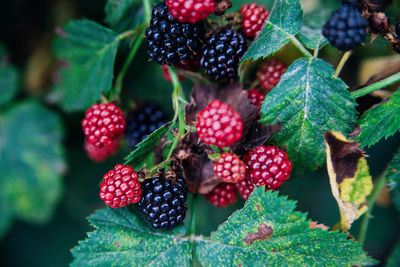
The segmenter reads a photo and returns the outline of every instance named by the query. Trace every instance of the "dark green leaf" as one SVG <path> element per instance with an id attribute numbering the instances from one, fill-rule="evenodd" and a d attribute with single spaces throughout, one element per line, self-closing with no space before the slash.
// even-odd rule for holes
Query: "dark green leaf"
<path id="1" fill-rule="evenodd" d="M 19 74 L 17 70 L 13 66 L 9 64 L 6 52 L 4 47 L 1 43 L 0 46 L 0 100 L 0 106 L 10 101 L 14 97 L 17 92 L 19 84 Z"/>
<path id="2" fill-rule="evenodd" d="M 140 5 L 142 1 L 136 0 L 108 0 L 105 6 L 105 22 L 114 30 L 118 32 L 122 32 L 127 30 L 134 29 L 143 21 L 143 10 Z"/>
<path id="3" fill-rule="evenodd" d="M 328 19 L 332 11 L 324 10 L 319 10 L 306 15 L 303 18 L 303 25 L 298 35 L 299 40 L 307 47 L 311 49 L 320 49 L 328 43 L 327 39 L 322 36 L 322 30 L 323 26 Z"/>
<path id="4" fill-rule="evenodd" d="M 152 163 L 153 155 L 150 155 L 155 147 L 158 145 L 160 140 L 164 134 L 168 131 L 170 123 L 166 123 L 158 129 L 152 133 L 144 140 L 137 145 L 136 149 L 129 154 L 125 159 L 126 160 L 125 164 L 131 164 L 135 169 L 139 169 L 143 167 L 146 163 L 151 164 Z"/>
<path id="5" fill-rule="evenodd" d="M 396 267 L 400 266 L 400 243 L 398 243 L 395 247 L 391 255 L 388 260 L 386 267 Z"/>
<path id="6" fill-rule="evenodd" d="M 6 113 L 0 115 L 0 171 L 3 175 L 0 175 L 0 201 L 1 205 L 7 205 L 9 211 L 1 211 L 29 221 L 39 222 L 43 222 L 47 220 L 51 214 L 61 194 L 61 175 L 65 170 L 65 164 L 63 154 L 63 148 L 61 143 L 63 134 L 61 121 L 59 117 L 46 109 L 36 102 L 30 101 L 19 104 Z"/>
<path id="7" fill-rule="evenodd" d="M 210 238 L 198 239 L 195 248 L 195 254 L 198 261 L 204 266 L 330 266 L 374 265 L 376 262 L 366 255 L 359 243 L 347 239 L 347 235 L 342 233 L 310 228 L 310 222 L 306 218 L 306 214 L 294 211 L 296 204 L 285 197 L 279 197 L 277 192 L 269 191 L 265 192 L 264 187 L 257 187 L 245 204 L 244 208 L 236 212 L 212 234 Z"/>
<path id="8" fill-rule="evenodd" d="M 389 186 L 393 202 L 399 211 L 400 211 L 400 151 L 394 155 L 394 157 L 390 163 L 389 162 L 388 171 L 386 177 L 388 186 Z"/>
<path id="9" fill-rule="evenodd" d="M 88 234 L 88 238 L 84 241 L 80 241 L 78 246 L 72 250 L 74 260 L 71 265 L 80 267 L 87 266 L 93 267 L 98 266 L 190 266 L 191 259 L 190 244 L 188 240 L 182 238 L 185 234 L 185 228 L 180 226 L 170 231 L 157 231 L 149 226 L 127 208 L 123 208 L 115 209 L 107 208 L 98 211 L 89 217 L 89 221 L 96 230 Z"/>
<path id="10" fill-rule="evenodd" d="M 276 0 L 270 16 L 262 32 L 251 45 L 242 60 L 242 62 L 248 60 L 256 60 L 263 57 L 266 57 L 278 51 L 292 39 L 300 31 L 302 24 L 302 11 L 299 0 Z"/>
<path id="11" fill-rule="evenodd" d="M 394 134 L 399 131 L 400 127 L 400 89 L 390 97 L 387 101 L 380 105 L 372 108 L 366 111 L 360 118 L 358 123 L 361 128 L 361 134 L 355 139 L 363 146 L 370 146 L 379 142 L 382 138 L 386 139 Z"/>
<path id="12" fill-rule="evenodd" d="M 306 173 L 315 169 L 323 163 L 325 158 L 323 134 L 329 130 L 339 131 L 345 134 L 351 131 L 356 120 L 355 102 L 348 91 L 345 83 L 341 79 L 333 77 L 334 71 L 329 64 L 318 58 L 303 58 L 294 62 L 282 77 L 280 82 L 267 96 L 261 109 L 263 123 L 282 123 L 282 132 L 276 133 L 272 138 L 272 143 L 279 146 L 287 146 L 288 153 L 292 161 L 296 174 Z"/>
<path id="13" fill-rule="evenodd" d="M 114 32 L 94 22 L 85 19 L 70 22 L 63 29 L 59 31 L 59 35 L 56 39 L 54 45 L 54 49 L 57 56 L 69 65 L 61 70 L 61 81 L 54 87 L 53 97 L 60 101 L 61 106 L 67 111 L 76 111 L 85 109 L 95 102 L 99 100 L 102 93 L 107 94 L 110 90 L 112 85 L 115 57 L 120 39 Z"/>

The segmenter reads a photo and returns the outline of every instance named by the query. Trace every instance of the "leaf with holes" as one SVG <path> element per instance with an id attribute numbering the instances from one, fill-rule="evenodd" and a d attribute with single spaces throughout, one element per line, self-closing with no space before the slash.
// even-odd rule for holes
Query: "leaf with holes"
<path id="1" fill-rule="evenodd" d="M 261 123 L 273 123 L 282 122 L 282 131 L 273 135 L 271 143 L 280 146 L 286 146 L 289 156 L 293 163 L 295 174 L 302 174 L 314 170 L 324 162 L 325 157 L 323 136 L 326 131 L 333 130 L 348 133 L 352 130 L 356 120 L 355 102 L 347 89 L 346 85 L 341 79 L 334 77 L 334 71 L 329 64 L 319 58 L 301 58 L 293 63 L 282 76 L 280 82 L 267 96 L 261 109 L 262 116 Z"/>
<path id="2" fill-rule="evenodd" d="M 262 31 L 256 39 L 250 46 L 243 58 L 242 62 L 249 60 L 255 60 L 264 57 L 266 57 L 278 51 L 292 39 L 295 39 L 295 35 L 300 31 L 302 24 L 302 11 L 299 0 L 276 0 L 272 9 L 271 14 Z"/>
<path id="3" fill-rule="evenodd" d="M 77 111 L 86 109 L 92 104 L 100 99 L 102 93 L 107 94 L 111 89 L 113 77 L 115 58 L 120 39 L 114 32 L 90 20 L 83 19 L 71 22 L 58 31 L 58 36 L 54 43 L 54 50 L 57 56 L 64 65 L 60 72 L 61 77 L 59 82 L 55 86 L 52 96 L 54 100 L 59 102 L 62 107 L 65 111 Z"/>
<path id="4" fill-rule="evenodd" d="M 0 175 L 0 206 L 2 221 L 0 228 L 4 230 L 11 222 L 12 217 L 20 218 L 30 222 L 44 222 L 49 219 L 61 195 L 62 184 L 61 177 L 66 168 L 64 159 L 62 143 L 63 130 L 60 118 L 34 101 L 27 101 L 14 106 L 8 111 L 0 115 L 0 171 L 3 175 Z"/>
<path id="5" fill-rule="evenodd" d="M 363 146 L 370 146 L 378 142 L 383 138 L 387 139 L 389 137 L 393 135 L 400 130 L 400 89 L 395 93 L 383 103 L 368 110 L 361 116 L 358 123 L 361 129 L 361 134 L 355 139 Z"/>
<path id="6" fill-rule="evenodd" d="M 330 266 L 337 266 L 372 265 L 376 262 L 364 253 L 360 244 L 348 239 L 346 233 L 332 232 L 320 229 L 311 229 L 309 225 L 310 221 L 306 219 L 306 214 L 294 211 L 296 206 L 295 202 L 279 196 L 277 192 L 265 191 L 264 187 L 257 187 L 246 202 L 244 208 L 235 212 L 226 222 L 219 226 L 218 230 L 212 233 L 210 238 L 197 238 L 194 253 L 197 260 L 204 266 Z"/>
<path id="7" fill-rule="evenodd" d="M 89 221 L 96 230 L 88 234 L 88 238 L 80 243 L 71 251 L 75 259 L 70 266 L 77 266 L 81 267 L 88 266 L 92 267 L 101 266 L 190 266 L 191 259 L 190 242 L 182 237 L 185 235 L 185 227 L 179 226 L 172 230 L 168 231 L 161 230 L 157 231 L 153 229 L 127 208 L 120 208 L 116 209 L 106 208 L 97 212 L 89 217 Z"/>

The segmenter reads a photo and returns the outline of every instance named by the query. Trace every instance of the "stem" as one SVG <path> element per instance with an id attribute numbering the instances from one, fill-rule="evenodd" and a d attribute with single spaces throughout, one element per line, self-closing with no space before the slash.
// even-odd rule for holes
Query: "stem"
<path id="1" fill-rule="evenodd" d="M 349 58 L 352 55 L 352 51 L 348 51 L 344 53 L 336 69 L 336 71 L 334 77 L 338 77 L 342 70 L 345 64 Z"/>
<path id="2" fill-rule="evenodd" d="M 375 201 L 381 191 L 385 185 L 386 183 L 386 170 L 381 177 L 378 180 L 375 185 L 371 194 L 368 198 L 368 209 L 364 216 L 363 217 L 359 234 L 358 239 L 358 241 L 362 244 L 364 243 L 366 235 L 368 228 L 369 220 L 371 216 Z"/>
<path id="3" fill-rule="evenodd" d="M 151 20 L 151 13 L 152 7 L 151 9 L 152 3 L 151 5 L 151 0 L 142 0 L 142 3 L 144 10 L 145 19 L 146 25 L 149 25 Z"/>
<path id="4" fill-rule="evenodd" d="M 299 40 L 292 36 L 290 38 L 292 43 L 297 47 L 300 51 L 301 52 L 307 57 L 312 57 L 312 54 L 301 44 Z"/>
<path id="5" fill-rule="evenodd" d="M 123 81 L 127 71 L 128 71 L 129 67 L 139 48 L 143 40 L 144 34 L 145 29 L 142 29 L 136 39 L 134 44 L 125 61 L 118 75 L 116 80 L 114 89 L 110 95 L 110 99 L 113 100 L 114 98 L 119 96 L 122 89 L 122 87 Z"/>
<path id="6" fill-rule="evenodd" d="M 399 72 L 395 74 L 377 82 L 362 88 L 351 93 L 352 96 L 356 98 L 366 95 L 374 91 L 378 90 L 382 88 L 390 85 L 396 82 L 400 81 L 400 72 Z"/>

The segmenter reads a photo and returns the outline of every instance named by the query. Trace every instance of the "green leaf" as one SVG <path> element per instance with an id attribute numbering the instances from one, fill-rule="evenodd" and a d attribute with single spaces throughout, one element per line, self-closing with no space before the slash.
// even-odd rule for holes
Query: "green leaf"
<path id="1" fill-rule="evenodd" d="M 400 243 L 397 243 L 397 244 L 394 249 L 391 255 L 388 259 L 388 261 L 386 267 L 396 267 L 400 266 Z"/>
<path id="2" fill-rule="evenodd" d="M 306 214 L 294 211 L 296 204 L 285 197 L 279 197 L 277 192 L 265 191 L 264 187 L 258 187 L 250 196 L 243 209 L 237 211 L 224 223 L 219 227 L 217 231 L 212 233 L 210 238 L 197 239 L 195 250 L 196 259 L 204 266 L 330 266 L 374 265 L 376 261 L 367 256 L 362 249 L 361 244 L 347 239 L 347 234 L 319 229 L 310 229 L 310 221 L 306 219 Z"/>
<path id="3" fill-rule="evenodd" d="M 17 92 L 19 84 L 19 74 L 16 68 L 9 64 L 6 52 L 4 47 L 1 43 L 0 46 L 0 100 L 0 106 L 7 103 L 14 97 Z"/>
<path id="4" fill-rule="evenodd" d="M 51 215 L 61 195 L 62 184 L 61 177 L 66 168 L 64 160 L 62 143 L 63 130 L 60 118 L 55 114 L 47 110 L 38 103 L 34 101 L 28 101 L 17 105 L 6 113 L 0 115 L 0 171 L 3 175 L 0 175 L 0 200 L 1 206 L 7 205 L 9 211 L 3 210 L 1 212 L 30 221 L 37 222 L 45 222 Z"/>
<path id="5" fill-rule="evenodd" d="M 301 58 L 293 63 L 281 78 L 280 82 L 267 96 L 261 109 L 263 124 L 282 122 L 282 132 L 276 133 L 272 138 L 272 143 L 279 146 L 287 146 L 288 153 L 293 163 L 295 173 L 300 174 L 314 170 L 323 163 L 325 158 L 323 134 L 327 131 L 334 130 L 347 134 L 351 131 L 356 120 L 355 102 L 348 91 L 346 85 L 341 79 L 334 77 L 334 71 L 328 63 L 318 58 Z"/>
<path id="6" fill-rule="evenodd" d="M 247 60 L 255 60 L 264 57 L 266 57 L 278 51 L 292 39 L 296 37 L 294 36 L 300 31 L 302 24 L 302 11 L 299 0 L 276 0 L 270 16 L 262 32 L 250 46 L 243 58 L 242 63 Z"/>
<path id="7" fill-rule="evenodd" d="M 59 36 L 55 39 L 54 46 L 54 50 L 57 56 L 69 65 L 61 70 L 61 81 L 56 85 L 52 96 L 57 100 L 65 111 L 75 111 L 84 110 L 92 104 L 100 99 L 102 93 L 107 94 L 111 89 L 113 77 L 114 65 L 115 57 L 121 37 L 117 36 L 114 32 L 92 21 L 85 19 L 69 22 L 63 29 L 59 31 Z"/>
<path id="8" fill-rule="evenodd" d="M 163 136 L 169 129 L 170 123 L 166 123 L 158 129 L 152 133 L 144 140 L 137 145 L 136 149 L 131 152 L 125 159 L 126 160 L 125 164 L 128 165 L 128 164 L 132 165 L 135 169 L 139 169 L 143 167 L 146 163 L 151 165 L 153 160 L 152 150 L 159 144 L 159 142 Z"/>
<path id="9" fill-rule="evenodd" d="M 303 18 L 303 25 L 300 31 L 297 35 L 301 43 L 307 47 L 314 50 L 317 49 L 319 50 L 327 44 L 328 44 L 328 40 L 322 36 L 322 29 L 324 24 L 328 19 L 331 14 L 331 12 L 327 10 L 319 10 L 306 15 Z"/>
<path id="10" fill-rule="evenodd" d="M 379 142 L 382 138 L 386 139 L 394 134 L 399 131 L 400 127 L 400 89 L 395 93 L 388 99 L 382 104 L 374 107 L 366 111 L 361 117 L 358 122 L 361 129 L 361 134 L 355 139 L 363 146 L 370 146 Z"/>
<path id="11" fill-rule="evenodd" d="M 399 211 L 400 211 L 400 151 L 398 151 L 394 156 L 394 157 L 389 164 L 388 169 L 388 171 L 386 175 L 387 183 L 389 187 L 393 202 Z"/>
<path id="12" fill-rule="evenodd" d="M 89 217 L 89 221 L 96 230 L 88 234 L 88 238 L 78 243 L 80 244 L 72 250 L 74 260 L 71 265 L 80 267 L 87 266 L 93 267 L 98 266 L 190 266 L 191 259 L 190 246 L 188 239 L 181 238 L 185 235 L 185 230 L 182 225 L 170 231 L 156 231 L 138 217 L 127 208 L 121 208 L 115 209 L 107 208 L 98 211 Z"/>
<path id="13" fill-rule="evenodd" d="M 118 32 L 122 32 L 127 30 L 134 29 L 143 21 L 143 10 L 140 6 L 141 1 L 137 0 L 108 0 L 105 6 L 105 17 L 104 21 L 114 30 Z"/>

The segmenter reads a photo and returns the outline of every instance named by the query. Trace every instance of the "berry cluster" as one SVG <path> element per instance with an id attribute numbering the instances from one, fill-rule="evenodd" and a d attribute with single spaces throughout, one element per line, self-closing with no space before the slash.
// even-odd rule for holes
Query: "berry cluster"
<path id="1" fill-rule="evenodd" d="M 245 36 L 251 38 L 256 38 L 261 32 L 264 26 L 266 21 L 270 14 L 268 10 L 264 7 L 253 3 L 250 4 L 246 4 L 241 7 L 240 12 L 242 16 L 242 25 L 243 29 L 242 30 Z"/>
<path id="2" fill-rule="evenodd" d="M 329 41 L 333 46 L 340 50 L 345 51 L 351 50 L 365 41 L 368 24 L 367 20 L 362 17 L 361 12 L 357 9 L 356 5 L 357 5 L 356 1 L 350 1 L 346 0 L 344 5 L 340 7 L 340 8 L 333 12 L 332 17 L 328 20 L 324 26 L 323 30 L 323 34 Z"/>
<path id="3" fill-rule="evenodd" d="M 286 72 L 287 68 L 283 63 L 275 59 L 266 62 L 261 65 L 256 74 L 259 82 L 262 88 L 267 90 L 270 91 L 278 84 L 282 75 Z"/>
<path id="4" fill-rule="evenodd" d="M 214 0 L 189 0 L 191 1 L 185 0 L 165 0 L 167 6 L 172 16 L 176 18 L 179 22 L 184 23 L 196 23 L 204 19 L 215 12 L 216 5 Z"/>

